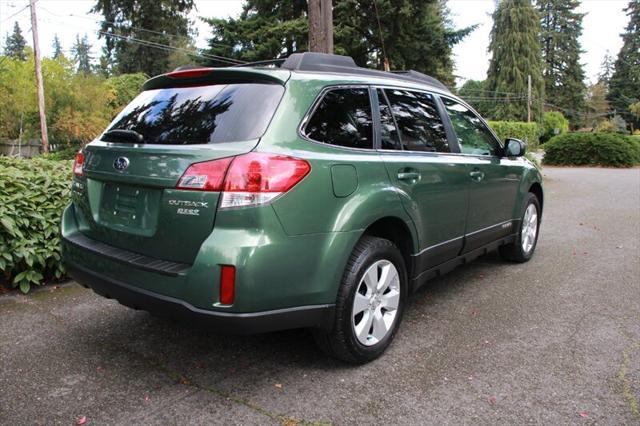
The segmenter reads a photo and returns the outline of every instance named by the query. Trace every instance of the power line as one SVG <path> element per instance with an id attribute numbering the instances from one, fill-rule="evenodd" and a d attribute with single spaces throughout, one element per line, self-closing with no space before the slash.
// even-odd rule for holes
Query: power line
<path id="1" fill-rule="evenodd" d="M 0 22 L 1 23 L 8 21 L 28 8 L 29 8 L 30 5 L 28 3 L 26 6 L 1 21 Z"/>
<path id="2" fill-rule="evenodd" d="M 121 25 L 121 24 L 111 21 L 96 19 L 91 18 L 87 16 L 76 15 L 71 13 L 65 15 L 61 15 L 53 12 L 41 6 L 40 9 L 44 10 L 48 13 L 55 16 L 62 18 L 68 16 L 82 19 L 89 20 L 96 23 L 105 23 L 113 25 Z M 161 35 L 177 39 L 190 40 L 190 37 L 186 35 L 179 35 L 160 31 L 145 29 L 146 28 L 131 26 L 127 25 L 127 28 L 159 35 Z M 210 44 L 214 44 L 223 47 L 233 48 L 233 46 L 213 42 Z"/>
<path id="3" fill-rule="evenodd" d="M 138 44 L 143 46 L 155 48 L 166 51 L 180 51 L 189 54 L 189 55 L 218 61 L 233 65 L 243 64 L 247 62 L 217 55 L 200 53 L 196 51 L 189 49 L 172 46 L 148 40 L 140 39 L 129 36 L 107 32 L 100 30 L 90 29 L 84 26 L 65 23 L 67 26 L 71 25 L 71 26 L 100 34 L 109 37 L 113 37 L 121 40 L 127 42 Z M 59 24 L 54 19 L 44 19 L 55 24 Z"/>

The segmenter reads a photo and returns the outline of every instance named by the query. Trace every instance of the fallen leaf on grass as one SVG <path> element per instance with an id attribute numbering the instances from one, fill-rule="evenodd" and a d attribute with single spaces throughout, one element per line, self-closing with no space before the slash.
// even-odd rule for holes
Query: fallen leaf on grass
<path id="1" fill-rule="evenodd" d="M 76 420 L 76 425 L 79 426 L 86 424 L 87 420 L 86 416 L 79 416 Z"/>
<path id="2" fill-rule="evenodd" d="M 97 366 L 96 369 L 97 372 L 100 373 L 104 371 L 105 370 L 104 367 L 100 366 Z"/>
<path id="3" fill-rule="evenodd" d="M 190 382 L 186 377 L 182 376 L 181 376 L 179 380 L 180 384 L 187 385 L 191 384 L 190 383 Z"/>
<path id="4" fill-rule="evenodd" d="M 488 403 L 491 405 L 495 405 L 497 402 L 497 398 L 494 396 L 490 396 L 488 399 Z"/>
<path id="5" fill-rule="evenodd" d="M 282 389 L 283 385 L 279 383 L 276 383 L 274 386 L 279 389 Z"/>
<path id="6" fill-rule="evenodd" d="M 582 411 L 579 413 L 580 417 L 584 418 L 588 418 L 588 413 L 586 411 Z"/>
<path id="7" fill-rule="evenodd" d="M 144 400 L 146 402 L 150 401 L 150 399 L 148 395 L 145 395 Z"/>

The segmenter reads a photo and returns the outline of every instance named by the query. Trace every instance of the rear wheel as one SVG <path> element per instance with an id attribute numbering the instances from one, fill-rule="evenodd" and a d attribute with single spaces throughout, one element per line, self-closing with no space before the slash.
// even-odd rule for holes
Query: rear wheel
<path id="1" fill-rule="evenodd" d="M 518 262 L 526 262 L 532 257 L 536 247 L 540 221 L 540 205 L 536 196 L 532 193 L 529 193 L 525 201 L 524 212 L 521 220 L 519 232 L 515 242 L 504 246 L 500 247 L 499 251 L 501 256 L 507 260 Z"/>
<path id="2" fill-rule="evenodd" d="M 348 262 L 337 296 L 335 320 L 332 331 L 326 332 L 318 329 L 314 332 L 317 344 L 328 354 L 345 361 L 355 363 L 363 363 L 373 360 L 382 354 L 392 341 L 402 318 L 407 292 L 407 274 L 402 255 L 396 246 L 390 240 L 366 236 L 359 241 Z"/>

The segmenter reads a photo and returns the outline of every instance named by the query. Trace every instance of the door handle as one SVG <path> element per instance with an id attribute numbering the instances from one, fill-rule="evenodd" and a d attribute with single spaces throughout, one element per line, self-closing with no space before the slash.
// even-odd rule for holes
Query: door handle
<path id="1" fill-rule="evenodd" d="M 397 176 L 398 180 L 412 181 L 416 181 L 420 178 L 420 174 L 417 172 L 413 172 L 408 171 L 404 172 L 398 172 Z"/>
<path id="2" fill-rule="evenodd" d="M 484 178 L 485 174 L 481 171 L 478 169 L 473 169 L 469 174 L 472 180 L 479 182 Z"/>

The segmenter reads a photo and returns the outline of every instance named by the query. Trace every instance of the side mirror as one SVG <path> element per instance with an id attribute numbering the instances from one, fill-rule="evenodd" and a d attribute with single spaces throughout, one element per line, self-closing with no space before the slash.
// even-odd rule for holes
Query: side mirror
<path id="1" fill-rule="evenodd" d="M 526 147 L 527 147 L 526 143 L 520 140 L 512 138 L 506 139 L 504 150 L 505 156 L 512 157 L 519 157 L 524 155 L 526 151 Z"/>

